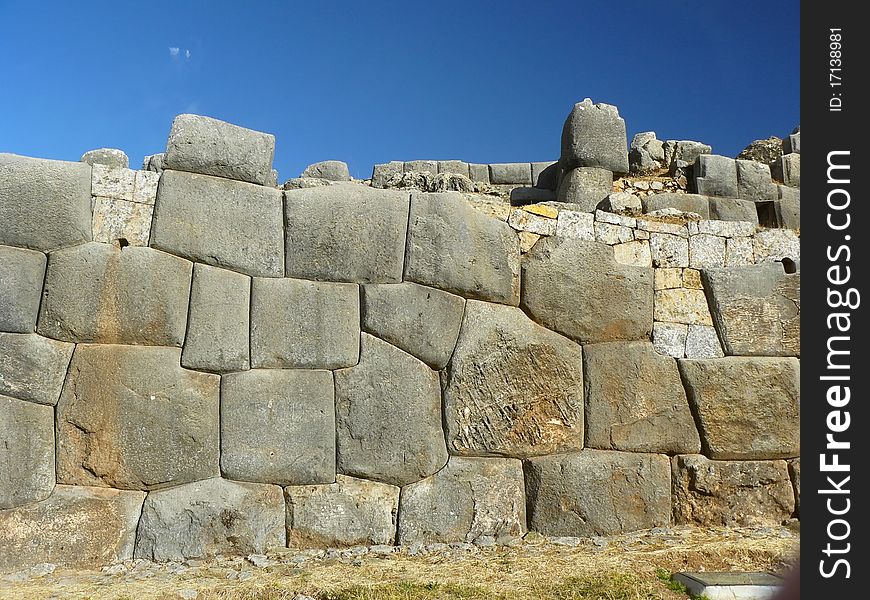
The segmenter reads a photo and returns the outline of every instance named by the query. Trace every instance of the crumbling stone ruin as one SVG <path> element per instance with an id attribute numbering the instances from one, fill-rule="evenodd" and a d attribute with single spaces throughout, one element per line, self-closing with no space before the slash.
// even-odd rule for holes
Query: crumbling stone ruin
<path id="1" fill-rule="evenodd" d="M 600 536 L 671 524 L 732 525 L 777 523 L 795 516 L 799 493 L 799 131 L 788 137 L 774 164 L 714 155 L 709 145 L 638 134 L 629 145 L 616 107 L 584 101 L 575 105 L 564 126 L 559 161 L 482 165 L 450 160 L 376 164 L 371 181 L 353 181 L 344 162 L 317 163 L 279 189 L 272 165 L 275 137 L 198 115 L 176 117 L 165 153 L 147 157 L 142 170 L 130 170 L 124 153 L 102 149 L 72 163 L 0 154 L 0 571 L 45 562 L 91 566 L 137 557 L 160 561 L 233 553 L 260 553 L 274 546 L 311 547 L 469 542 L 506 544 L 532 530 L 548 536 Z"/>

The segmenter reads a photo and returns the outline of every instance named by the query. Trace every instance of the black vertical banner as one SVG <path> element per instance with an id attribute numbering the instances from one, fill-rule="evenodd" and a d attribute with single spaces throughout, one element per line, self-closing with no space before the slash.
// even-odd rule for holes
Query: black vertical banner
<path id="1" fill-rule="evenodd" d="M 869 175 L 865 116 L 870 106 L 866 80 L 870 57 L 870 31 L 863 17 L 867 5 L 859 2 L 801 2 L 801 120 L 802 154 L 801 217 L 802 338 L 801 463 L 801 587 L 806 598 L 863 598 L 870 565 L 867 549 L 870 533 L 866 527 L 870 481 L 870 425 L 867 407 L 870 388 L 870 363 L 863 349 L 868 342 L 867 313 L 870 307 L 867 283 L 870 271 L 866 257 L 870 242 L 870 214 L 866 207 L 868 186 L 861 180 Z"/>

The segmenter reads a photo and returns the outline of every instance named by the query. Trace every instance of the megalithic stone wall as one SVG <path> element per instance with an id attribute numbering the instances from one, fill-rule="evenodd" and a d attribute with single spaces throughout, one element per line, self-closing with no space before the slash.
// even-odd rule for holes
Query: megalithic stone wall
<path id="1" fill-rule="evenodd" d="M 280 190 L 271 183 L 274 137 L 204 117 L 182 114 L 173 124 L 161 171 L 130 171 L 114 151 L 91 152 L 76 163 L 0 155 L 0 571 L 40 562 L 92 565 L 127 559 L 175 560 L 224 553 L 260 553 L 270 547 L 511 541 L 531 530 L 554 536 L 598 536 L 677 523 L 728 525 L 776 523 L 794 516 L 799 486 L 799 237 L 793 229 L 760 227 L 752 200 L 680 193 L 653 180 L 617 190 L 614 178 L 630 167 L 623 122 L 615 108 L 586 102 L 576 105 L 564 128 L 561 162 L 488 166 L 489 181 L 533 185 L 546 174 L 565 200 L 517 207 L 494 196 L 387 189 L 334 177 L 335 165 L 307 170 L 305 176 L 325 179 L 318 187 Z M 757 170 L 678 143 L 654 144 L 654 135 L 643 140 L 644 162 L 692 156 L 707 194 L 764 189 Z M 443 161 L 400 168 L 478 171 L 473 164 Z"/>

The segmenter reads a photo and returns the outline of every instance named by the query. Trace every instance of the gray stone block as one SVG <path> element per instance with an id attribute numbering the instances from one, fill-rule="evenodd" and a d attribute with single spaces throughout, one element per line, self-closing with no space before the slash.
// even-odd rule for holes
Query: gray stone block
<path id="1" fill-rule="evenodd" d="M 522 537 L 526 532 L 524 480 L 521 461 L 513 459 L 479 458 L 467 458 L 452 456 L 442 471 L 402 489 L 398 528 L 399 544 L 467 542 L 472 543 L 479 538 L 488 536 L 497 540 Z"/>
<path id="2" fill-rule="evenodd" d="M 489 173 L 490 183 L 495 184 L 505 184 L 528 185 L 532 185 L 532 171 L 530 163 L 497 163 L 489 165 Z"/>
<path id="3" fill-rule="evenodd" d="M 267 369 L 224 375 L 221 380 L 221 468 L 223 475 L 229 479 L 282 485 L 302 485 L 335 482 L 335 424 L 333 378 L 330 371 Z"/>
<path id="4" fill-rule="evenodd" d="M 758 213 L 755 201 L 743 200 L 731 198 L 709 198 L 710 219 L 728 221 L 736 221 L 749 222 L 754 224 L 758 224 Z"/>
<path id="5" fill-rule="evenodd" d="M 783 139 L 782 142 L 783 154 L 795 153 L 800 154 L 800 131 L 799 126 L 793 133 Z"/>
<path id="6" fill-rule="evenodd" d="M 759 265 L 703 270 L 702 277 L 714 323 L 728 355 L 781 356 L 800 356 L 800 272 L 787 274 L 780 263 L 769 263 Z"/>
<path id="7" fill-rule="evenodd" d="M 186 326 L 192 264 L 186 260 L 147 247 L 130 247 L 122 249 L 106 244 L 90 243 L 54 252 L 49 255 L 44 294 L 38 325 L 38 332 L 48 337 L 73 342 L 120 343 L 171 346 L 182 346 Z"/>
<path id="8" fill-rule="evenodd" d="M 643 212 L 648 213 L 664 209 L 670 208 L 689 213 L 695 213 L 706 219 L 710 218 L 709 209 L 709 199 L 704 196 L 696 194 L 668 193 L 661 193 L 650 196 L 642 197 Z"/>
<path id="9" fill-rule="evenodd" d="M 143 160 L 142 170 L 145 171 L 160 173 L 164 170 L 164 163 L 165 153 L 158 153 L 153 155 L 146 155 Z"/>
<path id="10" fill-rule="evenodd" d="M 774 203 L 777 223 L 780 227 L 796 230 L 800 230 L 800 200 L 788 199 L 782 199 L 778 200 Z"/>
<path id="11" fill-rule="evenodd" d="M 57 478 L 59 483 L 150 490 L 215 476 L 219 474 L 219 376 L 180 369 L 180 348 L 79 344 L 74 352 L 66 382 L 56 409 L 57 455 Z"/>
<path id="12" fill-rule="evenodd" d="M 800 504 L 801 486 L 800 482 L 801 464 L 801 458 L 797 458 L 787 461 L 788 468 L 794 494 L 795 502 L 795 511 L 798 515 L 800 511 Z"/>
<path id="13" fill-rule="evenodd" d="M 91 166 L 85 163 L 38 159 L 0 153 L 0 245 L 18 246 L 37 250 L 48 251 L 92 240 L 91 185 Z"/>
<path id="14" fill-rule="evenodd" d="M 490 183 L 489 170 L 489 166 L 486 164 L 473 164 L 469 164 L 469 178 L 474 182 L 488 184 Z"/>
<path id="15" fill-rule="evenodd" d="M 640 174 L 657 172 L 668 166 L 665 162 L 664 143 L 656 138 L 655 132 L 643 132 L 635 135 L 630 145 L 629 154 L 629 164 L 630 172 Z"/>
<path id="16" fill-rule="evenodd" d="M 555 237 L 540 240 L 524 258 L 522 306 L 533 319 L 545 326 L 583 344 L 607 341 L 649 339 L 653 318 L 653 269 L 619 264 L 615 259 L 612 249 L 599 243 L 579 239 Z"/>
<path id="17" fill-rule="evenodd" d="M 555 191 L 558 186 L 560 167 L 558 161 L 551 161 L 547 162 L 535 162 L 531 163 L 532 185 L 537 188 L 551 190 Z"/>
<path id="18" fill-rule="evenodd" d="M 800 188 L 796 188 L 790 187 L 784 185 L 778 184 L 777 187 L 778 195 L 778 199 L 783 200 L 787 200 L 795 202 L 800 202 Z"/>
<path id="19" fill-rule="evenodd" d="M 557 192 L 557 201 L 576 205 L 574 209 L 593 213 L 601 201 L 613 192 L 613 173 L 605 169 L 590 167 L 578 167 L 567 171 L 559 184 Z"/>
<path id="20" fill-rule="evenodd" d="M 195 261 L 238 271 L 254 276 L 279 277 L 284 276 L 284 234 L 282 224 L 282 198 L 279 190 L 213 177 L 176 171 L 164 171 L 159 184 L 150 241 L 151 246 Z"/>
<path id="21" fill-rule="evenodd" d="M 0 395 L 0 446 L 3 450 L 0 462 L 0 510 L 45 500 L 55 487 L 54 442 L 54 412 L 52 408 Z"/>
<path id="22" fill-rule="evenodd" d="M 520 309 L 468 300 L 457 347 L 442 377 L 447 444 L 452 454 L 471 456 L 499 456 L 520 457 L 575 450 L 583 448 L 583 372 L 581 347 L 573 342 L 534 323 Z"/>
<path id="23" fill-rule="evenodd" d="M 218 373 L 250 369 L 250 334 L 249 330 L 251 278 L 242 274 L 198 263 L 194 267 L 191 287 L 188 323 L 181 360 L 181 365 L 187 368 Z"/>
<path id="24" fill-rule="evenodd" d="M 362 329 L 386 341 L 411 354 L 436 370 L 444 367 L 453 352 L 458 336 L 465 305 L 465 299 L 447 292 L 409 282 L 399 284 L 367 285 L 362 288 Z"/>
<path id="25" fill-rule="evenodd" d="M 699 195 L 734 198 L 738 197 L 738 186 L 736 160 L 728 157 L 716 155 L 708 155 L 704 154 L 697 157 L 693 168 L 695 189 Z"/>
<path id="26" fill-rule="evenodd" d="M 338 475 L 335 482 L 327 485 L 293 486 L 285 488 L 287 538 L 289 547 L 328 547 L 366 545 L 394 545 L 396 537 L 396 520 L 400 491 L 396 486 Z"/>
<path id="27" fill-rule="evenodd" d="M 42 337 L 35 334 L 14 334 L 0 333 L 0 394 L 31 402 L 53 406 L 57 403 L 75 345 Z"/>
<path id="28" fill-rule="evenodd" d="M 203 558 L 221 554 L 247 555 L 252 554 L 264 554 L 267 550 L 285 546 L 284 517 L 284 504 L 281 487 L 271 485 L 234 482 L 215 478 L 150 493 L 144 503 L 136 539 L 135 558 L 156 561 L 179 561 L 192 558 Z"/>
<path id="29" fill-rule="evenodd" d="M 273 135 L 251 130 L 201 115 L 183 114 L 177 116 L 173 121 L 163 162 L 166 169 L 190 172 L 265 185 L 269 182 L 276 139 Z"/>
<path id="30" fill-rule="evenodd" d="M 129 166 L 129 160 L 126 154 L 121 149 L 104 148 L 101 148 L 85 152 L 80 159 L 80 162 L 86 163 L 90 165 L 99 164 L 117 168 L 122 168 L 127 169 Z"/>
<path id="31" fill-rule="evenodd" d="M 252 286 L 251 311 L 251 368 L 287 368 L 334 369 L 356 365 L 359 356 L 360 309 L 358 284 L 332 283 L 290 279 L 254 278 Z"/>
<path id="32" fill-rule="evenodd" d="M 772 166 L 772 174 L 773 178 L 784 183 L 786 186 L 800 188 L 800 154 L 796 153 L 782 155 Z"/>
<path id="33" fill-rule="evenodd" d="M 0 332 L 28 333 L 35 332 L 43 284 L 47 257 L 41 252 L 7 246 L 0 246 Z"/>
<path id="34" fill-rule="evenodd" d="M 371 183 L 373 188 L 385 188 L 392 177 L 400 177 L 403 172 L 404 163 L 401 161 L 392 161 L 384 164 L 376 164 L 373 168 Z"/>
<path id="35" fill-rule="evenodd" d="M 679 367 L 694 411 L 698 416 L 704 454 L 712 459 L 735 460 L 753 460 L 797 457 L 800 453 L 800 408 L 799 361 L 794 358 L 727 357 L 707 360 L 679 360 Z"/>
<path id="36" fill-rule="evenodd" d="M 468 164 L 460 160 L 446 160 L 437 162 L 437 173 L 442 174 L 456 174 L 468 177 L 469 175 L 469 168 Z"/>
<path id="37" fill-rule="evenodd" d="M 585 380 L 586 427 L 586 446 L 591 448 L 668 454 L 683 453 L 699 453 L 700 440 L 675 360 L 658 354 L 650 342 L 611 342 L 585 346 L 583 351 Z"/>
<path id="38" fill-rule="evenodd" d="M 696 159 L 702 155 L 708 155 L 712 153 L 712 148 L 708 145 L 700 142 L 688 140 L 668 140 L 663 143 L 664 164 L 672 170 L 676 162 L 681 161 L 690 165 L 695 163 Z"/>
<path id="39" fill-rule="evenodd" d="M 777 186 L 772 180 L 769 165 L 749 160 L 736 160 L 739 198 L 756 202 L 761 201 L 772 201 L 778 197 Z"/>
<path id="40" fill-rule="evenodd" d="M 404 162 L 403 172 L 407 173 L 411 172 L 416 173 L 422 173 L 427 172 L 433 175 L 437 174 L 438 172 L 437 162 L 429 160 L 416 160 L 412 161 L 408 161 Z"/>
<path id="41" fill-rule="evenodd" d="M 409 192 L 375 190 L 363 185 L 338 185 L 325 187 L 285 191 L 286 257 L 286 276 L 320 280 L 368 283 L 399 283 L 402 277 L 409 207 Z"/>
<path id="42" fill-rule="evenodd" d="M 467 297 L 513 305 L 518 304 L 520 287 L 519 274 L 519 241 L 516 233 L 505 223 L 483 214 L 472 207 L 457 194 L 415 194 L 411 198 L 409 225 L 409 236 L 405 265 L 405 280 L 435 287 Z"/>
<path id="43" fill-rule="evenodd" d="M 532 458 L 525 462 L 528 520 L 529 529 L 550 536 L 571 536 L 590 537 L 598 535 L 609 535 L 669 525 L 671 516 L 670 467 L 668 457 L 656 454 L 627 453 L 601 450 L 584 450 L 580 452 Z"/>
<path id="44" fill-rule="evenodd" d="M 629 172 L 627 141 L 625 122 L 619 116 L 618 109 L 614 106 L 601 103 L 593 105 L 591 100 L 587 98 L 574 106 L 563 126 L 561 142 L 561 161 L 563 168 L 586 167 L 599 167 L 617 173 L 625 173 Z"/>
<path id="45" fill-rule="evenodd" d="M 310 165 L 302 172 L 301 177 L 309 177 L 323 179 L 331 181 L 350 181 L 350 176 L 348 166 L 345 162 L 336 160 L 328 160 L 315 163 Z"/>
<path id="46" fill-rule="evenodd" d="M 742 460 L 738 461 L 714 461 L 700 455 L 681 455 L 672 458 L 674 520 L 676 524 L 689 524 L 707 527 L 726 526 L 777 526 L 791 517 L 794 510 L 794 498 L 786 462 L 781 460 L 769 461 Z"/>
<path id="47" fill-rule="evenodd" d="M 361 336 L 360 364 L 350 368 L 335 371 L 337 451 L 337 468 L 340 473 L 401 486 L 417 481 L 438 471 L 447 461 L 447 450 L 441 425 L 441 399 L 438 375 L 412 356 L 364 332 Z"/>
<path id="48" fill-rule="evenodd" d="M 124 491 L 102 488 L 58 485 L 50 497 L 41 502 L 29 504 L 10 510 L 0 510 L 0 571 L 26 569 L 36 564 L 45 563 L 76 568 L 95 568 L 132 559 L 137 525 L 145 493 L 140 491 Z"/>

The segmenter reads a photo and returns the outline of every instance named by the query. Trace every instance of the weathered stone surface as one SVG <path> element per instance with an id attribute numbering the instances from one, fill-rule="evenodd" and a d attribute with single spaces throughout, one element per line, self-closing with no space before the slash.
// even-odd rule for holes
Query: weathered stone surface
<path id="1" fill-rule="evenodd" d="M 677 268 L 659 268 L 654 270 L 654 286 L 655 290 L 678 288 L 682 287 L 683 269 Z"/>
<path id="2" fill-rule="evenodd" d="M 116 168 L 98 164 L 92 167 L 92 177 L 91 194 L 94 196 L 118 199 L 132 202 L 135 189 L 136 171 L 125 168 Z"/>
<path id="3" fill-rule="evenodd" d="M 540 240 L 524 258 L 522 306 L 534 320 L 583 344 L 604 341 L 647 339 L 652 329 L 653 269 L 622 265 L 616 262 L 612 250 L 597 243 L 568 238 L 553 237 Z"/>
<path id="4" fill-rule="evenodd" d="M 90 243 L 54 252 L 49 255 L 44 294 L 38 325 L 38 333 L 52 338 L 74 342 L 120 343 L 172 346 L 182 346 L 186 326 L 192 264 L 186 260 L 150 248 L 138 247 L 121 248 L 104 244 Z"/>
<path id="5" fill-rule="evenodd" d="M 689 234 L 687 224 L 682 224 L 651 219 L 652 218 L 637 218 L 637 229 L 651 233 L 663 233 L 684 238 L 688 238 Z"/>
<path id="6" fill-rule="evenodd" d="M 729 239 L 726 242 L 726 249 L 725 266 L 729 267 L 751 265 L 755 263 L 752 238 L 745 237 Z"/>
<path id="7" fill-rule="evenodd" d="M 777 200 L 774 204 L 778 224 L 782 227 L 795 230 L 800 230 L 800 201 L 789 198 Z"/>
<path id="8" fill-rule="evenodd" d="M 604 244 L 613 245 L 628 242 L 634 240 L 634 232 L 630 227 L 597 221 L 594 226 L 595 236 L 595 240 Z"/>
<path id="9" fill-rule="evenodd" d="M 756 266 L 704 270 L 703 278 L 715 324 L 723 341 L 726 353 L 731 355 L 780 356 L 800 356 L 800 272 L 786 274 L 781 264 L 770 263 Z"/>
<path id="10" fill-rule="evenodd" d="M 651 233 L 649 242 L 653 266 L 660 268 L 684 268 L 689 266 L 689 245 L 688 240 L 680 236 L 667 233 Z"/>
<path id="11" fill-rule="evenodd" d="M 642 174 L 656 172 L 668 166 L 665 164 L 664 143 L 657 139 L 655 132 L 643 132 L 635 135 L 630 145 L 629 156 L 629 165 L 631 173 Z"/>
<path id="12" fill-rule="evenodd" d="M 687 358 L 694 359 L 721 358 L 724 354 L 718 337 L 715 328 L 707 325 L 689 325 L 687 333 L 685 354 Z"/>
<path id="13" fill-rule="evenodd" d="M 409 282 L 399 284 L 369 284 L 362 288 L 362 329 L 394 345 L 421 360 L 434 369 L 441 369 L 448 361 L 456 344 L 465 307 L 465 299 L 443 291 Z"/>
<path id="14" fill-rule="evenodd" d="M 348 166 L 345 162 L 336 160 L 328 160 L 315 163 L 310 165 L 302 172 L 301 177 L 310 177 L 324 179 L 332 181 L 350 181 L 350 176 Z"/>
<path id="15" fill-rule="evenodd" d="M 642 200 L 637 196 L 627 192 L 615 192 L 607 195 L 597 206 L 597 208 L 604 211 L 622 213 L 626 212 L 631 213 L 638 213 L 642 211 Z"/>
<path id="16" fill-rule="evenodd" d="M 251 309 L 251 368 L 294 368 L 335 369 L 355 365 L 359 357 L 360 310 L 358 284 L 332 283 L 292 279 L 254 278 L 252 286 Z"/>
<path id="17" fill-rule="evenodd" d="M 736 159 L 756 161 L 763 164 L 770 165 L 778 158 L 782 155 L 782 150 L 783 140 L 777 136 L 772 136 L 766 139 L 753 141 L 737 155 Z"/>
<path id="18" fill-rule="evenodd" d="M 656 321 L 690 324 L 696 324 L 712 326 L 712 321 L 703 290 L 676 288 L 655 291 L 654 317 Z"/>
<path id="19" fill-rule="evenodd" d="M 158 561 L 179 560 L 212 556 L 218 554 L 238 554 L 265 553 L 268 549 L 285 546 L 284 515 L 284 504 L 281 487 L 271 485 L 240 483 L 215 478 L 150 493 L 144 503 L 136 539 L 135 558 Z"/>
<path id="20" fill-rule="evenodd" d="M 460 160 L 441 160 L 437 162 L 437 170 L 438 174 L 456 174 L 468 177 L 469 173 L 468 164 Z"/>
<path id="21" fill-rule="evenodd" d="M 337 451 L 337 468 L 340 473 L 401 486 L 424 478 L 439 470 L 447 462 L 447 451 L 441 426 L 441 397 L 437 373 L 410 355 L 364 332 L 361 336 L 361 351 L 359 365 L 335 371 Z"/>
<path id="22" fill-rule="evenodd" d="M 534 245 L 542 236 L 538 234 L 525 231 L 520 231 L 519 233 L 520 247 L 521 253 L 524 254 L 530 250 Z"/>
<path id="23" fill-rule="evenodd" d="M 181 360 L 182 366 L 192 369 L 215 372 L 241 371 L 250 368 L 249 322 L 251 278 L 242 274 L 198 263 L 194 267 L 191 287 L 188 323 Z"/>
<path id="24" fill-rule="evenodd" d="M 218 475 L 219 469 L 219 376 L 180 369 L 180 348 L 80 344 L 76 347 L 56 412 L 57 446 L 57 478 L 59 483 L 113 487 L 121 489 L 155 489 Z"/>
<path id="25" fill-rule="evenodd" d="M 795 153 L 800 154 L 800 127 L 798 126 L 791 134 L 782 140 L 782 144 L 783 154 Z"/>
<path id="26" fill-rule="evenodd" d="M 122 245 L 147 246 L 149 241 L 153 212 L 153 206 L 135 202 L 102 197 L 97 197 L 94 202 L 93 217 L 93 239 L 97 242 Z"/>
<path id="27" fill-rule="evenodd" d="M 800 451 L 799 411 L 800 397 L 799 374 L 799 361 L 794 358 L 729 357 L 707 360 L 680 360 L 679 366 L 691 402 L 698 417 L 705 455 L 713 459 L 742 460 L 785 458 L 798 456 Z"/>
<path id="28" fill-rule="evenodd" d="M 768 201 L 775 200 L 778 196 L 776 184 L 772 181 L 769 165 L 749 160 L 736 160 L 738 187 L 738 198 L 755 201 Z"/>
<path id="29" fill-rule="evenodd" d="M 649 243 L 647 240 L 637 240 L 621 244 L 617 244 L 613 246 L 615 260 L 620 264 L 631 265 L 641 267 L 652 267 L 652 262 Z"/>
<path id="30" fill-rule="evenodd" d="M 158 153 L 151 155 L 146 155 L 143 160 L 142 170 L 157 173 L 162 173 L 164 163 L 165 153 Z"/>
<path id="31" fill-rule="evenodd" d="M 53 406 L 57 403 L 75 345 L 42 337 L 36 334 L 22 334 L 0 333 L 0 394 L 31 402 Z"/>
<path id="32" fill-rule="evenodd" d="M 528 521 L 529 529 L 549 536 L 575 536 L 588 537 L 613 534 L 668 525 L 671 517 L 670 468 L 668 457 L 662 455 L 630 453 L 601 450 L 585 450 L 581 452 L 539 457 L 527 460 L 524 465 L 526 477 Z"/>
<path id="33" fill-rule="evenodd" d="M 594 222 L 594 215 L 591 213 L 568 210 L 560 210 L 557 219 L 556 235 L 562 237 L 580 239 L 590 241 L 595 241 Z"/>
<path id="34" fill-rule="evenodd" d="M 755 225 L 758 223 L 758 215 L 755 203 L 753 201 L 728 198 L 709 198 L 710 212 L 710 219 L 728 221 L 749 222 Z"/>
<path id="35" fill-rule="evenodd" d="M 25 504 L 45 500 L 55 487 L 54 432 L 54 413 L 52 408 L 0 395 L 0 511 Z M 0 533 L 0 543 L 3 537 Z"/>
<path id="36" fill-rule="evenodd" d="M 46 256 L 40 252 L 8 246 L 0 246 L 0 332 L 29 333 L 35 330 L 37 321 L 46 264 Z"/>
<path id="37" fill-rule="evenodd" d="M 396 486 L 338 475 L 334 483 L 325 485 L 293 486 L 285 488 L 287 541 L 289 547 L 327 547 L 365 545 L 394 545 L 396 536 L 396 516 L 398 508 L 400 489 Z"/>
<path id="38" fill-rule="evenodd" d="M 795 262 L 800 262 L 800 239 L 795 231 L 788 229 L 765 229 L 760 231 L 752 238 L 753 244 L 753 251 L 756 263 L 780 261 L 786 257 Z"/>
<path id="39" fill-rule="evenodd" d="M 239 271 L 253 276 L 280 277 L 284 275 L 284 234 L 282 226 L 282 198 L 279 190 L 209 176 L 167 170 L 162 174 L 157 196 L 150 243 L 154 247 L 199 262 Z"/>
<path id="40" fill-rule="evenodd" d="M 777 183 L 778 199 L 783 200 L 788 200 L 800 203 L 800 188 L 795 188 L 786 186 Z"/>
<path id="41" fill-rule="evenodd" d="M 707 197 L 696 194 L 672 193 L 660 193 L 649 196 L 645 196 L 642 200 L 644 213 L 648 213 L 667 208 L 673 208 L 683 212 L 695 213 L 705 219 L 709 218 L 709 201 Z"/>
<path id="42" fill-rule="evenodd" d="M 415 173 L 424 173 L 437 174 L 437 162 L 429 160 L 415 160 L 413 161 L 406 161 L 402 170 L 406 173 L 412 172 Z"/>
<path id="43" fill-rule="evenodd" d="M 9 571 L 47 562 L 71 567 L 92 568 L 132 559 L 138 519 L 145 494 L 139 491 L 124 491 L 100 488 L 58 485 L 46 500 L 9 510 L 0 510 L 0 571 Z"/>
<path id="44" fill-rule="evenodd" d="M 688 268 L 682 270 L 682 286 L 689 289 L 702 290 L 704 289 L 701 279 L 700 271 L 696 269 Z"/>
<path id="45" fill-rule="evenodd" d="M 401 161 L 392 161 L 384 164 L 377 164 L 373 166 L 372 183 L 372 187 L 377 188 L 385 188 L 387 183 L 392 176 L 400 176 L 403 172 L 404 163 Z"/>
<path id="46" fill-rule="evenodd" d="M 795 510 L 799 515 L 800 507 L 800 469 L 801 459 L 797 458 L 787 461 L 789 473 L 792 484 L 795 500 Z"/>
<path id="47" fill-rule="evenodd" d="M 748 221 L 701 220 L 689 225 L 693 228 L 692 234 L 707 234 L 729 238 L 738 237 L 746 237 L 751 236 L 757 231 L 757 224 L 751 220 Z"/>
<path id="48" fill-rule="evenodd" d="M 159 186 L 160 174 L 154 172 L 141 170 L 135 172 L 135 183 L 132 201 L 139 203 L 153 206 L 156 202 L 157 190 Z"/>
<path id="49" fill-rule="evenodd" d="M 200 115 L 183 114 L 177 116 L 173 121 L 164 158 L 164 168 L 209 175 L 263 185 L 267 184 L 270 178 L 275 145 L 275 136 L 259 132 Z"/>
<path id="50" fill-rule="evenodd" d="M 430 477 L 402 489 L 398 528 L 399 544 L 430 543 L 473 542 L 481 536 L 489 536 L 496 539 L 523 536 L 526 531 L 524 479 L 521 461 L 515 459 L 469 458 L 453 456 L 442 470 Z"/>
<path id="51" fill-rule="evenodd" d="M 125 152 L 119 149 L 107 148 L 100 148 L 86 152 L 80 157 L 80 162 L 86 163 L 90 165 L 99 164 L 119 168 L 129 168 L 129 160 Z"/>
<path id="52" fill-rule="evenodd" d="M 685 355 L 685 349 L 688 331 L 688 326 L 685 324 L 658 322 L 654 322 L 652 334 L 652 342 L 655 349 L 659 354 L 676 358 L 683 358 Z"/>
<path id="53" fill-rule="evenodd" d="M 613 173 L 605 169 L 594 167 L 578 167 L 567 171 L 559 184 L 557 192 L 557 201 L 575 205 L 578 210 L 594 212 L 598 206 L 612 191 Z"/>
<path id="54" fill-rule="evenodd" d="M 92 240 L 91 223 L 91 166 L 87 164 L 31 158 L 10 154 L 0 153 L 0 244 L 47 251 Z"/>
<path id="55" fill-rule="evenodd" d="M 475 164 L 469 164 L 469 178 L 474 182 L 489 184 L 490 183 L 489 170 L 489 166 L 486 164 Z"/>
<path id="56" fill-rule="evenodd" d="M 600 167 L 616 173 L 627 173 L 629 169 L 626 130 L 624 120 L 620 118 L 617 107 L 603 103 L 593 104 L 588 98 L 575 105 L 563 125 L 561 144 L 561 161 L 564 168 L 583 167 Z"/>
<path id="57" fill-rule="evenodd" d="M 659 355 L 650 342 L 612 342 L 584 346 L 586 426 L 586 445 L 591 448 L 671 454 L 680 453 L 696 453 L 700 451 L 700 438 L 693 419 L 675 360 Z"/>
<path id="58" fill-rule="evenodd" d="M 712 154 L 712 147 L 701 142 L 687 140 L 666 140 L 663 145 L 663 149 L 665 164 L 674 175 L 676 163 L 681 162 L 691 166 L 699 156 Z"/>
<path id="59" fill-rule="evenodd" d="M 221 468 L 223 475 L 229 479 L 282 485 L 302 485 L 335 482 L 335 423 L 333 378 L 331 372 L 319 370 L 289 370 L 267 369 L 224 375 L 221 380 Z"/>
<path id="60" fill-rule="evenodd" d="M 476 456 L 502 456 L 521 457 L 583 448 L 583 419 L 582 356 L 580 347 L 569 340 L 534 323 L 518 309 L 468 300 L 462 328 L 454 354 L 442 376 L 447 444 L 452 454 Z"/>
<path id="61" fill-rule="evenodd" d="M 714 461 L 700 455 L 684 455 L 672 457 L 674 518 L 676 524 L 690 524 L 704 526 L 745 526 L 778 525 L 793 515 L 794 501 L 791 484 L 785 461 Z"/>
<path id="62" fill-rule="evenodd" d="M 511 227 L 519 231 L 529 232 L 541 235 L 554 235 L 556 231 L 557 221 L 556 219 L 538 215 L 526 210 L 518 208 L 511 211 L 508 222 Z"/>
<path id="63" fill-rule="evenodd" d="M 784 183 L 786 186 L 800 188 L 800 153 L 792 153 L 781 156 L 773 165 L 771 170 L 773 178 Z"/>
<path id="64" fill-rule="evenodd" d="M 694 269 L 703 269 L 708 268 L 723 267 L 725 262 L 726 248 L 726 238 L 714 235 L 704 234 L 698 234 L 689 237 L 689 266 Z"/>
<path id="65" fill-rule="evenodd" d="M 550 161 L 548 162 L 531 162 L 532 184 L 537 188 L 556 191 L 559 178 L 560 169 L 558 161 Z"/>
<path id="66" fill-rule="evenodd" d="M 490 164 L 489 169 L 490 183 L 495 184 L 507 184 L 532 185 L 531 167 L 530 163 L 500 163 L 498 164 Z"/>
<path id="67" fill-rule="evenodd" d="M 516 234 L 506 223 L 487 217 L 466 204 L 458 194 L 412 194 L 409 224 L 409 236 L 405 266 L 405 280 L 443 289 L 467 297 L 513 305 L 518 304 L 520 287 L 519 272 L 519 242 Z"/>
<path id="68" fill-rule="evenodd" d="M 718 155 L 699 155 L 694 164 L 694 180 L 697 193 L 708 196 L 712 196 L 734 198 L 738 197 L 737 167 L 735 159 Z"/>

